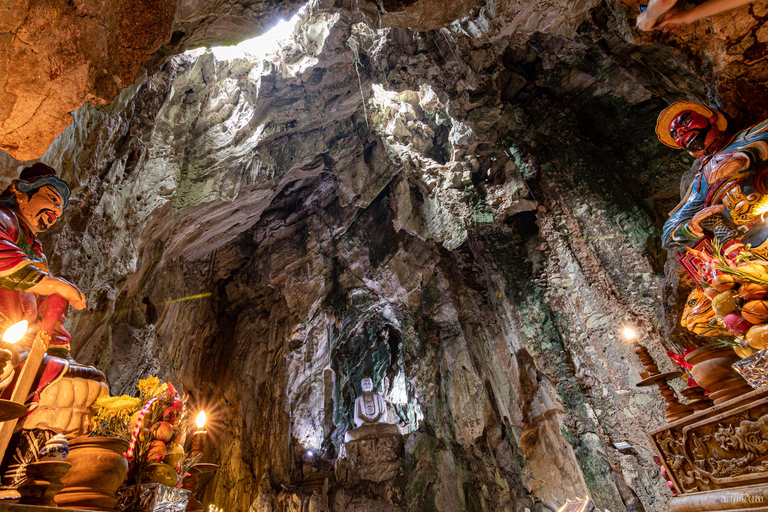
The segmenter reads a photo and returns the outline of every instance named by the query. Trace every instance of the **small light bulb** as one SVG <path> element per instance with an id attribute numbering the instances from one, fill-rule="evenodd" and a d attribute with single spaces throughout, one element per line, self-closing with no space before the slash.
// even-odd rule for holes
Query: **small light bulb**
<path id="1" fill-rule="evenodd" d="M 313 451 L 310 450 L 306 452 L 307 456 L 311 458 L 314 454 Z"/>
<path id="2" fill-rule="evenodd" d="M 203 428 L 206 422 L 206 415 L 204 411 L 201 411 L 197 417 L 196 419 L 196 423 L 198 428 L 201 429 Z"/>
<path id="3" fill-rule="evenodd" d="M 26 333 L 28 325 L 28 320 L 23 320 L 11 326 L 3 335 L 1 339 L 5 342 L 9 343 L 14 344 L 23 338 Z"/>
<path id="4" fill-rule="evenodd" d="M 635 332 L 630 328 L 629 327 L 625 327 L 623 331 L 624 336 L 629 340 L 632 340 L 636 338 Z"/>

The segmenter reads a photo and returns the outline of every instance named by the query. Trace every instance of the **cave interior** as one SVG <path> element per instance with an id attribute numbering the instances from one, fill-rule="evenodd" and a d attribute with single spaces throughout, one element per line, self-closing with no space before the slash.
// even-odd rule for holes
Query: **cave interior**
<path id="1" fill-rule="evenodd" d="M 639 0 L 534 1 L 530 0 L 175 0 L 120 2 L 11 1 L 0 27 L 0 165 L 4 189 L 27 166 L 40 161 L 55 168 L 73 190 L 68 207 L 56 224 L 40 236 L 53 275 L 72 281 L 86 295 L 87 308 L 66 313 L 73 359 L 104 371 L 112 395 L 132 394 L 138 380 L 152 375 L 173 384 L 210 415 L 204 459 L 219 464 L 218 472 L 200 480 L 197 498 L 209 508 L 230 512 L 556 511 L 568 501 L 588 495 L 600 512 L 663 512 L 672 496 L 646 434 L 664 423 L 665 404 L 655 388 L 637 388 L 644 367 L 620 332 L 630 324 L 664 371 L 675 369 L 666 352 L 695 346 L 695 338 L 679 322 L 692 282 L 661 242 L 662 227 L 697 171 L 692 155 L 661 145 L 654 130 L 658 113 L 675 100 L 697 101 L 721 112 L 740 130 L 768 117 L 767 4 L 759 1 L 670 31 L 636 29 Z M 369 375 L 405 439 L 395 477 L 381 481 L 324 479 L 342 456 L 362 378 Z"/>

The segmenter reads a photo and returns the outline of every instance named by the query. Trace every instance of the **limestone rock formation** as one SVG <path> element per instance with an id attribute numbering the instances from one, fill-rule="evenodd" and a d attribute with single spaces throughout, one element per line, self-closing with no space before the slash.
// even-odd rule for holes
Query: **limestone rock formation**
<path id="1" fill-rule="evenodd" d="M 736 120 L 740 101 L 724 74 L 696 75 L 708 45 L 685 50 L 644 43 L 629 32 L 627 12 L 615 3 L 460 2 L 454 11 L 433 12 L 433 2 L 388 1 L 369 3 L 311 1 L 288 44 L 264 58 L 221 58 L 208 49 L 170 55 L 187 44 L 220 41 L 233 20 L 257 16 L 258 4 L 190 2 L 175 12 L 182 34 L 152 54 L 150 72 L 103 106 L 84 105 L 41 160 L 59 168 L 73 186 L 72 209 L 45 241 L 54 271 L 88 291 L 89 308 L 68 318 L 76 358 L 103 367 L 115 394 L 129 389 L 149 373 L 180 383 L 198 403 L 212 404 L 211 439 L 204 457 L 220 462 L 220 471 L 202 488 L 203 501 L 227 510 L 286 511 L 556 510 L 565 500 L 589 493 L 602 511 L 662 510 L 670 495 L 651 456 L 644 433 L 664 420 L 660 399 L 651 390 L 634 388 L 643 366 L 618 333 L 622 323 L 633 323 L 663 368 L 667 350 L 690 342 L 676 327 L 679 304 L 674 264 L 659 248 L 658 231 L 670 208 L 678 202 L 680 179 L 692 162 L 657 143 L 653 131 L 656 113 L 671 99 L 715 96 Z M 355 452 L 333 472 L 346 430 L 352 426 L 353 385 L 373 373 L 405 438 L 400 465 L 387 455 L 383 472 L 365 473 L 367 451 Z M 9 178 L 19 163 L 5 154 L 0 160 Z M 617 441 L 630 441 L 632 453 L 615 450 Z M 747 66 L 743 72 L 759 81 L 762 70 Z M 768 116 L 761 102 L 751 116 Z M 406 30 L 413 22 L 434 30 Z M 465 16 L 438 30 L 442 20 Z"/>
<path id="2" fill-rule="evenodd" d="M 119 90 L 130 85 L 139 73 L 142 63 L 169 38 L 175 10 L 175 1 L 144 1 L 116 2 L 107 6 L 102 2 L 86 0 L 73 2 L 15 0 L 5 4 L 0 25 L 0 148 L 21 159 L 37 158 L 45 152 L 50 144 L 72 121 L 71 113 L 86 102 L 94 106 L 107 104 L 116 96 Z"/>
<path id="3" fill-rule="evenodd" d="M 337 461 L 335 471 L 338 481 L 354 485 L 358 484 L 360 480 L 367 480 L 378 483 L 393 479 L 402 474 L 405 463 L 402 436 L 392 436 L 375 439 L 353 441 L 345 444 L 345 454 Z"/>

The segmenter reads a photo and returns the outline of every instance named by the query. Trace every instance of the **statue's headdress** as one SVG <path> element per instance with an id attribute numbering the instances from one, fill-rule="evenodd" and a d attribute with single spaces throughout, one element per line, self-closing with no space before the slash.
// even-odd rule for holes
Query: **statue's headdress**
<path id="1" fill-rule="evenodd" d="M 28 193 L 37 190 L 47 185 L 54 187 L 60 195 L 62 199 L 62 210 L 67 207 L 71 191 L 67 182 L 56 176 L 56 170 L 49 166 L 38 162 L 29 167 L 24 168 L 21 173 L 19 179 L 15 180 L 16 188 L 19 192 Z M 14 206 L 15 202 L 15 198 L 8 188 L 0 194 L 0 204 L 7 206 Z"/>
<path id="2" fill-rule="evenodd" d="M 727 127 L 727 120 L 724 115 L 699 103 L 688 101 L 680 101 L 674 103 L 661 112 L 657 118 L 656 129 L 657 136 L 661 142 L 668 146 L 677 149 L 681 148 L 672 137 L 669 131 L 669 127 L 672 121 L 682 112 L 686 110 L 697 112 L 709 118 L 717 116 L 716 126 L 721 131 L 725 131 Z"/>

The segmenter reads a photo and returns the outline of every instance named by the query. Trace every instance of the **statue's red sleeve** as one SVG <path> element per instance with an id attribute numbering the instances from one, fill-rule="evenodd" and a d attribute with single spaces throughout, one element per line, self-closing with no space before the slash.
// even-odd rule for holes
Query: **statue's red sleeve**
<path id="1" fill-rule="evenodd" d="M 17 240 L 20 234 L 18 223 L 11 211 L 4 207 L 0 207 L 0 288 L 24 291 L 33 286 L 47 275 L 44 263 L 33 260 L 18 247 Z"/>
<path id="2" fill-rule="evenodd" d="M 62 347 L 68 350 L 70 349 L 70 344 L 71 336 L 64 327 L 65 316 L 63 313 L 55 323 L 53 328 L 50 333 L 51 337 L 49 347 Z M 43 319 L 48 311 L 48 302 L 51 296 L 41 297 L 38 303 L 38 321 L 42 326 Z"/>

